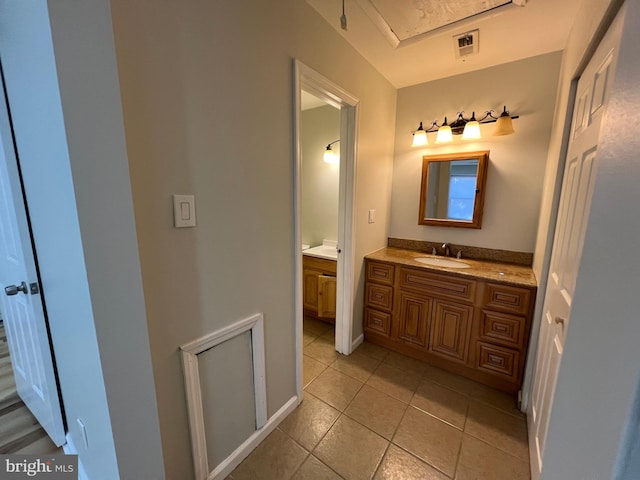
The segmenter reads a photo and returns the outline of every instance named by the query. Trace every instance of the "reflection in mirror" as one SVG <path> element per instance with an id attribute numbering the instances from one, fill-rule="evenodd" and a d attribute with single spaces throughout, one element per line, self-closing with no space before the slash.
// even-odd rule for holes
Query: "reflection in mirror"
<path id="1" fill-rule="evenodd" d="M 422 183 L 420 201 L 420 211 L 419 224 L 473 228 L 481 228 L 482 214 L 489 151 L 429 156 L 423 157 Z"/>

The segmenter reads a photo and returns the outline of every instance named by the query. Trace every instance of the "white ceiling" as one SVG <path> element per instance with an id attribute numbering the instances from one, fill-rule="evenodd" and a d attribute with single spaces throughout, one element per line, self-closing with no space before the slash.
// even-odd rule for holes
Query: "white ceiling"
<path id="1" fill-rule="evenodd" d="M 564 48 L 573 20 L 582 0 L 514 0 L 507 5 L 501 0 L 344 0 L 348 31 L 340 29 L 340 16 L 342 12 L 342 0 L 306 0 L 309 4 L 369 62 L 396 87 L 400 88 L 559 50 Z M 456 61 L 453 37 L 479 28 L 479 53 Z M 461 20 L 447 26 L 439 26 L 468 15 L 476 8 L 491 10 L 476 16 Z"/>

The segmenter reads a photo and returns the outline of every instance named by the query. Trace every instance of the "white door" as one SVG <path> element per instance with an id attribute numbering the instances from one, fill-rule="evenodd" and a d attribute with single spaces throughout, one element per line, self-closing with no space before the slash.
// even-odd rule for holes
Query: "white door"
<path id="1" fill-rule="evenodd" d="M 6 98 L 0 92 L 0 290 L 1 306 L 18 394 L 57 446 L 66 442 L 58 389 L 42 300 L 21 184 Z"/>
<path id="2" fill-rule="evenodd" d="M 543 463 L 546 437 L 557 377 L 570 320 L 572 301 L 579 269 L 595 177 L 599 136 L 604 117 L 621 34 L 621 22 L 618 18 L 612 25 L 579 80 L 566 162 L 543 313 L 532 396 L 531 413 L 529 417 L 529 437 L 533 480 L 539 478 Z"/>

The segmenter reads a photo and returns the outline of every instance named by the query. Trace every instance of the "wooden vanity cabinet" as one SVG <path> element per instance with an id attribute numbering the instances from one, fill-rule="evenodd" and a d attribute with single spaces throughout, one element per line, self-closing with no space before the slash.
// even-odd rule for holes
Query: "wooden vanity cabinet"
<path id="1" fill-rule="evenodd" d="M 336 308 L 336 280 L 337 262 L 334 260 L 312 257 L 303 255 L 303 306 L 305 314 L 335 324 Z"/>
<path id="2" fill-rule="evenodd" d="M 364 331 L 367 340 L 502 390 L 513 393 L 520 389 L 526 355 L 535 291 L 534 287 L 519 286 L 473 278 L 457 276 L 442 272 L 365 259 L 365 286 Z"/>

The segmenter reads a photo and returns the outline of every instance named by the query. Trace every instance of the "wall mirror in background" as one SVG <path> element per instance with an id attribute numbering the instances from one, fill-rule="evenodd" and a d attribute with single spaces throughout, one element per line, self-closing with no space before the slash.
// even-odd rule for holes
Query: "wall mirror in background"
<path id="1" fill-rule="evenodd" d="M 481 229 L 487 172 L 489 157 L 489 151 L 479 151 L 427 156 L 423 157 L 422 179 L 419 210 L 419 225 L 444 226 Z"/>

